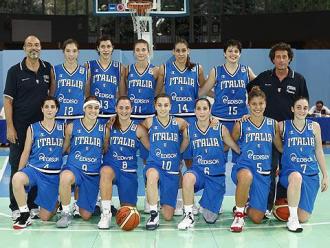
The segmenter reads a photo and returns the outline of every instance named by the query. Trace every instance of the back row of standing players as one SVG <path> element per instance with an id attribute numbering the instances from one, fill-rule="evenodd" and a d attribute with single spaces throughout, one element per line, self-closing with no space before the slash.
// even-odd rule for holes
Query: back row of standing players
<path id="1" fill-rule="evenodd" d="M 137 41 L 134 46 L 135 63 L 126 68 L 119 63 L 111 59 L 113 47 L 109 37 L 101 37 L 97 43 L 97 49 L 100 56 L 99 60 L 89 61 L 85 67 L 77 65 L 78 45 L 76 41 L 70 39 L 64 42 L 63 49 L 65 60 L 64 64 L 54 66 L 50 94 L 57 98 L 61 105 L 56 118 L 65 120 L 81 118 L 83 114 L 83 103 L 86 96 L 95 95 L 101 103 L 100 112 L 105 121 L 110 117 L 115 115 L 115 109 L 117 96 L 127 94 L 132 103 L 132 117 L 142 120 L 153 115 L 155 111 L 153 103 L 154 96 L 161 92 L 165 92 L 170 97 L 171 109 L 171 116 L 182 117 L 193 126 L 195 113 L 194 114 L 195 102 L 199 95 L 213 94 L 210 90 L 214 87 L 215 102 L 212 108 L 212 115 L 220 119 L 225 126 L 231 131 L 235 122 L 248 113 L 246 88 L 250 80 L 256 78 L 251 69 L 238 63 L 241 51 L 240 42 L 233 40 L 228 41 L 224 48 L 226 63 L 212 69 L 206 83 L 204 79 L 202 65 L 190 63 L 188 43 L 180 39 L 175 45 L 173 51 L 175 61 L 168 62 L 159 68 L 149 64 L 148 59 L 149 52 L 148 43 L 142 40 Z M 155 205 L 152 203 L 151 216 L 147 224 L 147 228 L 152 229 L 158 227 Z M 182 157 L 186 159 L 186 165 L 190 165 L 189 161 L 192 157 L 192 153 L 188 150 Z M 203 217 L 215 221 L 213 214 Z M 242 224 L 237 229 L 234 225 L 233 231 L 242 230 Z M 171 214 L 165 214 L 165 219 L 171 218 Z M 191 217 L 187 215 L 186 219 Z"/>

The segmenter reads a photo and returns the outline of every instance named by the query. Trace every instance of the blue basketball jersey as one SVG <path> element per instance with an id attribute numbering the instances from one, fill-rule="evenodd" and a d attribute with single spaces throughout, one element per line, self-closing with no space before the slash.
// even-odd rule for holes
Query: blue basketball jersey
<path id="1" fill-rule="evenodd" d="M 225 173 L 225 163 L 224 146 L 222 138 L 222 124 L 218 123 L 216 126 L 212 127 L 209 126 L 207 130 L 204 132 L 198 128 L 197 121 L 188 127 L 190 142 L 192 146 L 193 160 L 193 168 L 195 167 L 202 171 L 207 175 L 219 175 Z"/>
<path id="2" fill-rule="evenodd" d="M 138 144 L 139 140 L 136 135 L 136 131 L 138 126 L 132 120 L 131 123 L 126 130 L 116 129 L 111 129 L 110 136 L 110 144 L 108 152 L 104 156 L 103 160 L 103 164 L 108 165 L 115 166 L 123 171 L 128 172 L 136 172 L 137 168 L 137 158 L 136 154 L 138 149 Z"/>
<path id="3" fill-rule="evenodd" d="M 169 123 L 166 125 L 161 124 L 157 117 L 158 116 L 154 116 L 151 128 L 149 130 L 150 144 L 150 148 L 149 155 L 147 160 L 147 164 L 160 166 L 164 170 L 169 173 L 178 173 L 179 169 L 180 159 L 180 143 L 179 136 L 180 132 L 178 124 L 175 117 L 170 117 Z"/>
<path id="4" fill-rule="evenodd" d="M 154 106 L 154 102 L 156 82 L 157 82 L 153 75 L 153 71 L 154 65 L 149 64 L 143 73 L 141 75 L 136 68 L 134 63 L 129 66 L 129 71 L 127 81 L 128 93 L 127 93 L 132 103 L 132 115 L 137 115 L 137 116 L 154 114 L 155 111 Z"/>
<path id="5" fill-rule="evenodd" d="M 82 122 L 82 119 L 77 119 L 72 122 L 73 123 L 72 136 L 70 142 L 70 152 L 67 161 L 67 165 L 74 167 L 80 170 L 84 173 L 90 175 L 95 175 L 99 174 L 100 166 L 101 166 L 102 152 L 105 133 L 105 129 L 104 125 L 97 120 L 94 126 L 89 130 L 87 130 Z"/>
<path id="6" fill-rule="evenodd" d="M 190 70 L 187 68 L 182 71 L 176 66 L 174 62 L 164 64 L 165 69 L 164 82 L 165 89 L 165 93 L 171 98 L 171 114 L 178 116 L 194 116 L 195 101 L 198 99 L 199 82 L 198 73 L 199 75 L 198 64 L 197 64 Z"/>
<path id="7" fill-rule="evenodd" d="M 288 120 L 284 121 L 283 138 L 283 151 L 281 163 L 282 163 L 282 172 L 285 173 L 288 171 L 297 171 L 302 174 L 309 175 L 314 175 L 319 172 L 318 165 L 315 155 L 315 137 L 313 131 L 313 121 L 306 119 L 305 126 L 301 132 L 295 127 L 292 120 Z"/>
<path id="8" fill-rule="evenodd" d="M 102 67 L 98 60 L 93 60 L 88 62 L 90 70 L 91 76 L 91 87 L 90 91 L 91 95 L 95 95 L 99 99 L 101 103 L 101 112 L 100 116 L 115 113 L 116 97 L 118 90 L 120 82 L 121 67 L 121 63 L 116 61 L 112 61 L 106 69 Z"/>
<path id="9" fill-rule="evenodd" d="M 55 96 L 58 100 L 60 104 L 59 110 L 57 114 L 58 117 L 83 116 L 83 107 L 85 91 L 85 87 L 87 80 L 87 71 L 85 67 L 78 65 L 76 69 L 73 73 L 68 72 L 64 66 L 64 64 L 60 64 L 53 67 L 54 71 L 56 86 Z"/>
<path id="10" fill-rule="evenodd" d="M 248 67 L 240 64 L 234 74 L 230 74 L 226 69 L 225 65 L 220 65 L 215 68 L 215 72 L 216 78 L 214 87 L 215 95 L 215 101 L 212 107 L 212 115 L 218 117 L 222 120 L 238 120 L 244 115 L 248 113 L 247 104 L 247 95 L 246 86 L 249 82 L 249 78 Z"/>
<path id="11" fill-rule="evenodd" d="M 55 121 L 55 125 L 51 131 L 49 131 L 44 127 L 42 126 L 41 122 L 37 122 L 31 125 L 30 125 L 32 132 L 32 139 L 33 143 L 28 161 L 28 165 L 42 172 L 47 173 L 59 173 L 62 165 L 62 159 L 64 136 L 64 125 L 59 123 L 60 122 Z"/>
<path id="12" fill-rule="evenodd" d="M 269 175 L 271 170 L 272 152 L 272 144 L 275 133 L 275 120 L 265 117 L 262 124 L 258 127 L 249 120 L 240 123 L 241 132 L 240 137 L 238 141 L 240 148 L 241 153 L 236 162 L 239 167 L 245 167 L 250 168 L 252 172 L 256 172 L 265 175 Z"/>

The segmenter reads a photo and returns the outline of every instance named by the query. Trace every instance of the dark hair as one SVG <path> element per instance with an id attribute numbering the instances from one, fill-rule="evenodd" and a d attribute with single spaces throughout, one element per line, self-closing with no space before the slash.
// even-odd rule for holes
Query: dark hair
<path id="1" fill-rule="evenodd" d="M 159 98 L 167 98 L 171 104 L 171 99 L 168 95 L 164 93 L 161 93 L 157 95 L 154 99 L 154 104 L 156 105 L 157 102 Z M 155 115 L 157 115 L 157 111 L 156 110 Z"/>
<path id="2" fill-rule="evenodd" d="M 210 101 L 205 97 L 201 97 L 203 98 L 198 98 L 195 102 L 195 109 L 196 107 L 198 102 L 201 101 L 205 101 L 207 104 L 210 110 L 211 109 L 211 105 Z"/>
<path id="3" fill-rule="evenodd" d="M 269 53 L 269 57 L 272 63 L 275 57 L 275 52 L 278 51 L 287 51 L 290 62 L 292 61 L 294 55 L 290 45 L 286 43 L 282 42 L 281 42 L 272 46 L 270 51 Z"/>
<path id="4" fill-rule="evenodd" d="M 249 102 L 255 97 L 262 97 L 266 102 L 266 97 L 265 93 L 261 90 L 259 86 L 253 86 L 251 90 L 248 95 L 248 102 Z"/>
<path id="5" fill-rule="evenodd" d="M 58 110 L 60 107 L 59 101 L 54 97 L 52 96 L 46 96 L 42 101 L 41 107 L 44 107 L 46 101 L 54 101 L 57 108 Z"/>
<path id="6" fill-rule="evenodd" d="M 71 38 L 70 38 L 66 40 L 62 43 L 62 48 L 63 52 L 64 52 L 67 45 L 70 44 L 75 44 L 77 48 L 78 49 L 79 49 L 79 45 L 77 41 Z"/>
<path id="7" fill-rule="evenodd" d="M 159 98 L 168 98 L 170 102 L 171 102 L 171 101 L 170 97 L 166 94 L 165 93 L 161 93 L 157 95 L 154 99 L 154 103 L 156 103 Z"/>
<path id="8" fill-rule="evenodd" d="M 293 102 L 292 107 L 294 107 L 294 105 L 295 105 L 297 101 L 302 100 L 306 100 L 308 104 L 309 102 L 309 101 L 307 97 L 303 96 L 299 96 L 295 98 Z"/>
<path id="9" fill-rule="evenodd" d="M 228 47 L 232 46 L 233 47 L 237 47 L 240 53 L 241 53 L 242 47 L 242 45 L 240 41 L 233 39 L 228 40 L 227 42 L 225 42 L 223 50 L 225 53 L 226 51 L 228 48 Z"/>
<path id="10" fill-rule="evenodd" d="M 319 104 L 321 104 L 323 107 L 324 103 L 322 100 L 318 100 L 317 102 L 316 100 L 316 105 Z"/>
<path id="11" fill-rule="evenodd" d="M 115 115 L 115 120 L 112 126 L 112 127 L 116 129 L 120 129 L 121 127 L 121 123 L 120 125 L 118 114 Z M 117 99 L 116 103 L 116 107 L 117 107 L 120 101 L 128 100 L 129 101 L 131 106 L 132 106 L 130 98 L 127 96 L 121 96 Z"/>
<path id="12" fill-rule="evenodd" d="M 133 46 L 133 50 L 135 50 L 136 45 L 139 44 L 145 44 L 147 47 L 148 51 L 150 51 L 149 44 L 146 40 L 142 39 L 139 39 L 135 41 Z"/>
<path id="13" fill-rule="evenodd" d="M 89 96 L 85 98 L 87 99 L 84 100 L 84 104 L 85 103 L 90 100 L 95 100 L 99 102 L 100 102 L 98 98 L 96 96 L 92 95 Z"/>
<path id="14" fill-rule="evenodd" d="M 189 48 L 189 44 L 188 43 L 185 39 L 181 38 L 177 40 L 174 45 L 173 50 L 175 51 L 176 44 L 177 45 L 181 43 L 183 44 L 188 48 Z M 185 65 L 188 70 L 191 70 L 196 64 L 191 62 L 190 59 L 190 57 L 188 53 L 186 63 Z"/>
<path id="15" fill-rule="evenodd" d="M 112 43 L 111 39 L 109 35 L 102 35 L 97 39 L 96 44 L 96 49 L 99 56 L 100 54 L 98 50 L 98 46 L 99 47 L 101 42 L 103 41 L 107 41 L 109 40 L 111 42 L 113 49 L 114 47 Z"/>

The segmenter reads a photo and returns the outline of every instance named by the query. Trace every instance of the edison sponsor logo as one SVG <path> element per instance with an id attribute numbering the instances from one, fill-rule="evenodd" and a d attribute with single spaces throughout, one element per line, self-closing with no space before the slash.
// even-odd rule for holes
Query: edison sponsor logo
<path id="1" fill-rule="evenodd" d="M 113 157 L 117 160 L 121 160 L 119 161 L 125 160 L 125 161 L 129 160 L 133 160 L 135 158 L 132 156 L 124 156 L 118 155 L 118 153 L 117 152 L 113 152 Z"/>
<path id="2" fill-rule="evenodd" d="M 203 159 L 201 155 L 200 155 L 196 157 L 198 164 L 205 165 L 211 165 L 218 164 L 221 162 L 217 159 L 212 159 L 206 160 L 208 159 Z"/>
<path id="3" fill-rule="evenodd" d="M 225 104 L 231 105 L 244 104 L 244 101 L 241 99 L 229 99 L 228 96 L 223 96 L 222 98 L 222 102 Z"/>
<path id="4" fill-rule="evenodd" d="M 256 160 L 266 160 L 270 158 L 270 155 L 264 154 L 253 154 L 255 153 L 251 150 L 248 150 L 247 152 L 247 156 L 249 159 Z"/>
<path id="5" fill-rule="evenodd" d="M 171 98 L 173 101 L 180 102 L 189 102 L 193 101 L 193 98 L 192 97 L 180 96 L 176 96 L 178 95 L 174 92 L 172 93 L 171 94 Z"/>
<path id="6" fill-rule="evenodd" d="M 298 157 L 295 153 L 291 153 L 290 155 L 290 159 L 292 162 L 303 163 L 307 163 L 312 162 L 315 160 L 311 157 Z"/>
<path id="7" fill-rule="evenodd" d="M 156 149 L 155 151 L 155 155 L 160 158 L 163 159 L 170 159 L 177 158 L 178 154 L 174 153 L 162 153 L 161 149 Z"/>
<path id="8" fill-rule="evenodd" d="M 81 155 L 81 152 L 77 151 L 76 151 L 74 155 L 75 159 L 81 162 L 86 162 L 93 163 L 97 162 L 97 158 L 93 157 L 86 157 Z"/>
<path id="9" fill-rule="evenodd" d="M 137 104 L 146 104 L 150 103 L 150 100 L 148 99 L 144 99 L 136 98 L 134 94 L 131 94 L 129 97 L 132 103 Z"/>
<path id="10" fill-rule="evenodd" d="M 40 153 L 38 158 L 39 160 L 44 162 L 51 163 L 59 162 L 60 159 L 57 157 L 48 157 L 44 154 L 42 153 Z"/>
<path id="11" fill-rule="evenodd" d="M 63 94 L 59 94 L 58 99 L 58 100 L 60 103 L 71 104 L 78 104 L 78 99 L 74 99 L 66 98 L 65 97 Z"/>
<path id="12" fill-rule="evenodd" d="M 100 89 L 96 88 L 94 94 L 96 97 L 106 99 L 113 99 L 116 97 L 112 94 L 109 94 L 100 92 Z"/>

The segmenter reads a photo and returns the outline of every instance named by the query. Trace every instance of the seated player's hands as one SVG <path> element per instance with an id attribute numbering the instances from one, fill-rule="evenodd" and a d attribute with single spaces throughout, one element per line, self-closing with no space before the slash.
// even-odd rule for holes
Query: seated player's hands
<path id="1" fill-rule="evenodd" d="M 243 115 L 241 119 L 242 123 L 243 122 L 247 121 L 250 117 L 250 115 L 248 114 L 244 115 Z"/>
<path id="2" fill-rule="evenodd" d="M 215 127 L 217 124 L 218 126 L 219 120 L 213 117 L 210 117 L 210 127 Z"/>

